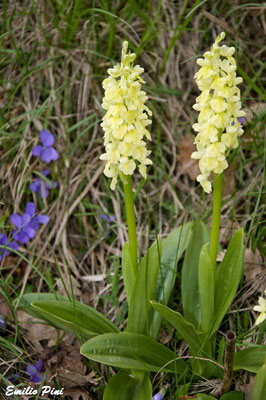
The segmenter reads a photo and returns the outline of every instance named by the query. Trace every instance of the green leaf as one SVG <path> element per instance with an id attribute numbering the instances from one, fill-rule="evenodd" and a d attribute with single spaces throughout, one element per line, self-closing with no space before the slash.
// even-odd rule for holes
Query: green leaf
<path id="1" fill-rule="evenodd" d="M 119 332 L 119 329 L 115 325 L 99 312 L 92 308 L 79 302 L 72 303 L 74 302 L 55 300 L 48 301 L 36 301 L 32 303 L 32 307 L 37 310 L 39 314 L 47 319 L 57 326 L 74 333 L 80 338 L 85 339 L 104 333 L 111 332 Z"/>
<path id="2" fill-rule="evenodd" d="M 149 374 L 141 371 L 135 372 L 134 374 L 130 371 L 124 370 L 120 370 L 115 376 L 111 378 L 106 387 L 104 393 L 103 400 L 112 400 L 116 399 L 123 400 L 152 400 L 152 387 L 150 379 Z"/>
<path id="3" fill-rule="evenodd" d="M 260 347 L 253 347 L 242 350 L 241 350 L 235 354 L 234 361 L 234 370 L 239 370 L 241 369 L 257 373 L 262 366 L 263 366 L 265 357 L 266 355 L 266 346 L 262 346 Z"/>
<path id="4" fill-rule="evenodd" d="M 126 331 L 139 333 L 148 334 L 149 317 L 152 310 L 147 300 L 154 298 L 156 289 L 157 279 L 160 264 L 161 254 L 161 240 L 159 237 L 148 250 L 141 262 L 138 271 L 134 287 L 131 298 L 128 315 L 128 319 Z"/>
<path id="5" fill-rule="evenodd" d="M 236 391 L 232 391 L 230 392 L 229 392 L 225 394 L 221 397 L 221 400 L 245 400 L 245 394 L 242 392 Z"/>
<path id="6" fill-rule="evenodd" d="M 204 400 L 215 399 L 215 397 L 201 393 L 202 394 L 198 394 L 196 398 L 198 400 Z"/>
<path id="7" fill-rule="evenodd" d="M 137 370 L 150 371 L 156 372 L 162 369 L 166 371 L 177 373 L 182 373 L 186 368 L 186 363 L 181 359 L 176 359 L 176 354 L 166 347 L 152 339 L 144 335 L 136 333 L 123 332 L 121 333 L 113 334 L 109 333 L 94 337 L 82 345 L 80 350 L 81 354 L 90 359 L 98 362 L 120 368 Z"/>
<path id="8" fill-rule="evenodd" d="M 79 302 L 74 303 L 64 296 L 48 293 L 30 293 L 25 295 L 19 300 L 18 308 L 27 312 L 37 318 L 40 318 L 60 329 L 64 329 L 72 332 L 81 339 L 87 339 L 98 334 L 110 332 L 119 332 L 119 329 L 103 315 L 94 309 Z"/>
<path id="9" fill-rule="evenodd" d="M 201 250 L 204 244 L 209 243 L 209 232 L 207 227 L 202 221 L 198 221 L 194 226 L 186 252 L 182 270 L 182 280 L 181 284 L 182 294 L 182 301 L 184 316 L 187 321 L 191 323 L 196 327 L 200 326 L 199 325 L 200 319 L 200 302 L 198 280 L 199 259 Z"/>
<path id="10" fill-rule="evenodd" d="M 265 400 L 266 388 L 266 365 L 264 364 L 259 370 L 256 376 L 253 384 L 252 393 L 252 399 L 257 400 Z"/>
<path id="11" fill-rule="evenodd" d="M 202 347 L 203 343 L 204 334 L 200 332 L 196 331 L 194 325 L 186 321 L 180 313 L 176 312 L 165 306 L 161 304 L 151 300 L 151 304 L 154 309 L 160 313 L 162 317 L 166 319 L 171 325 L 173 325 L 178 332 L 181 336 L 187 343 L 191 349 L 194 354 L 197 354 Z"/>
<path id="12" fill-rule="evenodd" d="M 131 256 L 129 250 L 129 244 L 125 243 L 123 247 L 122 254 L 122 269 L 124 284 L 125 290 L 127 297 L 128 305 L 130 305 L 130 301 L 135 282 L 135 277 L 136 279 L 134 268 L 132 263 Z"/>
<path id="13" fill-rule="evenodd" d="M 211 376 L 215 376 L 219 375 L 220 371 L 219 367 L 215 365 L 211 362 L 211 350 L 210 343 L 205 333 L 198 331 L 194 326 L 194 325 L 184 319 L 182 315 L 161 304 L 152 301 L 151 304 L 166 320 L 174 326 L 184 340 L 186 341 L 190 348 L 190 353 L 192 356 L 203 357 L 207 360 L 200 360 L 196 359 L 192 360 L 192 367 L 194 371 L 206 377 Z"/>
<path id="14" fill-rule="evenodd" d="M 216 276 L 215 293 L 215 317 L 212 330 L 210 336 L 216 332 L 226 313 L 230 306 L 237 291 L 243 272 L 243 230 L 239 229 L 234 235 L 231 240 L 225 255 L 220 265 L 217 270 Z"/>
<path id="15" fill-rule="evenodd" d="M 21 299 L 16 300 L 15 304 L 18 306 L 18 309 L 22 310 L 37 318 L 41 318 L 49 322 L 46 318 L 42 318 L 40 314 L 37 310 L 32 307 L 32 303 L 38 301 L 42 301 L 44 302 L 53 300 L 57 300 L 69 302 L 70 300 L 64 296 L 51 293 L 28 293 L 23 295 Z"/>
<path id="16" fill-rule="evenodd" d="M 214 272 L 210 258 L 208 250 L 208 246 L 207 244 L 203 246 L 200 254 L 199 269 L 198 274 L 199 294 L 201 310 L 200 317 L 200 329 L 204 332 L 209 333 L 212 326 L 214 313 L 214 287 L 215 279 Z"/>
<path id="17" fill-rule="evenodd" d="M 192 223 L 186 223 L 176 229 L 168 235 L 169 236 L 162 241 L 162 254 L 161 263 L 158 275 L 157 282 L 156 294 L 153 300 L 157 300 L 163 304 L 167 305 L 175 283 L 178 262 L 188 245 L 192 227 Z M 151 337 L 156 338 L 158 334 L 162 318 L 158 312 L 154 312 L 151 317 L 150 328 Z"/>

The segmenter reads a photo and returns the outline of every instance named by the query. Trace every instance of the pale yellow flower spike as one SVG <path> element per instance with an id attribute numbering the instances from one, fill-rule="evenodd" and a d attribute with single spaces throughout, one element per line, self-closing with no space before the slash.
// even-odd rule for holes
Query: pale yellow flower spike
<path id="1" fill-rule="evenodd" d="M 254 311 L 259 312 L 261 313 L 259 315 L 255 322 L 255 325 L 258 325 L 262 323 L 266 318 L 266 298 L 260 297 L 259 298 L 258 303 L 259 305 L 253 307 Z M 266 296 L 266 289 L 264 292 Z"/>
<path id="2" fill-rule="evenodd" d="M 139 65 L 133 66 L 133 62 L 136 56 L 134 53 L 128 53 L 128 42 L 124 41 L 123 45 L 121 63 L 108 70 L 109 77 L 103 81 L 103 87 L 105 91 L 105 95 L 103 99 L 102 107 L 107 111 L 104 117 L 101 125 L 105 133 L 104 142 L 106 152 L 100 156 L 100 160 L 106 160 L 104 174 L 108 177 L 112 178 L 111 189 L 115 189 L 119 174 L 132 175 L 137 166 L 142 176 L 146 179 L 146 166 L 153 163 L 148 157 L 151 152 L 147 150 L 144 138 L 151 140 L 150 132 L 145 128 L 152 122 L 147 117 L 153 115 L 145 104 L 148 98 L 143 90 L 141 90 L 141 83 L 145 83 L 139 75 L 145 71 Z"/>
<path id="3" fill-rule="evenodd" d="M 233 56 L 235 48 L 224 45 L 220 47 L 219 43 L 226 37 L 223 31 L 217 38 L 210 51 L 204 52 L 204 58 L 197 59 L 197 62 L 201 67 L 195 75 L 195 79 L 198 87 L 202 92 L 200 96 L 196 98 L 196 104 L 192 107 L 199 112 L 198 123 L 193 125 L 193 129 L 198 133 L 195 139 L 195 143 L 197 147 L 197 151 L 190 156 L 195 159 L 199 159 L 199 165 L 201 173 L 197 178 L 206 193 L 210 193 L 212 189 L 210 178 L 211 171 L 220 175 L 228 166 L 226 159 L 231 148 L 235 148 L 239 145 L 237 138 L 243 134 L 243 130 L 239 117 L 245 117 L 245 112 L 241 110 L 240 91 L 237 86 L 242 82 L 242 78 L 236 76 L 236 62 Z"/>

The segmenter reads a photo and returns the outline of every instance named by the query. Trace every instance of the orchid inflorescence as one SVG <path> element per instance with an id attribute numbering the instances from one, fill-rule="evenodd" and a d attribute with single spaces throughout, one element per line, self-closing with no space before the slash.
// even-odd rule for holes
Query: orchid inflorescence
<path id="1" fill-rule="evenodd" d="M 150 133 L 146 128 L 152 121 L 147 117 L 153 115 L 145 103 L 148 98 L 143 90 L 141 90 L 141 84 L 145 82 L 140 76 L 145 70 L 138 65 L 133 66 L 133 62 L 136 56 L 134 53 L 128 53 L 128 42 L 124 41 L 123 46 L 121 63 L 108 70 L 109 77 L 103 81 L 103 87 L 105 91 L 105 96 L 103 100 L 102 107 L 107 111 L 104 117 L 101 125 L 105 133 L 104 143 L 106 152 L 99 158 L 107 161 L 104 171 L 105 176 L 112 178 L 111 189 L 115 189 L 119 175 L 132 175 L 137 166 L 142 176 L 146 179 L 146 166 L 153 163 L 148 157 L 151 152 L 146 148 L 145 137 L 151 141 Z"/>
<path id="2" fill-rule="evenodd" d="M 196 100 L 196 104 L 192 107 L 199 112 L 198 123 L 193 125 L 194 130 L 198 133 L 195 139 L 195 143 L 197 147 L 197 151 L 193 153 L 191 157 L 195 159 L 199 159 L 199 165 L 201 173 L 197 178 L 206 193 L 210 193 L 212 188 L 209 178 L 212 171 L 216 174 L 221 174 L 228 166 L 226 159 L 231 149 L 238 147 L 238 142 L 237 138 L 243 134 L 243 130 L 240 121 L 240 117 L 245 117 L 245 112 L 241 110 L 240 91 L 237 86 L 242 82 L 242 78 L 236 76 L 236 62 L 233 56 L 235 48 L 224 45 L 220 47 L 219 43 L 226 37 L 223 31 L 217 38 L 210 51 L 204 52 L 204 58 L 200 58 L 196 61 L 201 67 L 195 75 L 196 82 L 202 93 Z"/>
<path id="3" fill-rule="evenodd" d="M 25 212 L 21 215 L 14 213 L 10 216 L 10 221 L 16 228 L 12 233 L 12 239 L 14 239 L 18 242 L 22 244 L 26 243 L 35 236 L 36 232 L 41 224 L 46 224 L 49 220 L 49 216 L 36 214 L 36 208 L 34 202 L 28 202 L 25 208 Z M 37 145 L 32 148 L 32 154 L 35 156 L 40 156 L 45 163 L 48 163 L 53 160 L 57 160 L 59 156 L 57 151 L 52 147 L 54 143 L 54 135 L 46 130 L 42 130 L 40 134 L 40 138 L 43 146 Z M 47 198 L 51 189 L 57 187 L 57 182 L 50 182 L 47 178 L 50 172 L 48 169 L 44 169 L 41 174 L 45 179 L 35 178 L 29 187 L 32 192 L 36 192 L 43 198 Z M 19 246 L 16 242 L 12 240 L 10 241 L 5 234 L 1 233 L 0 238 L 0 262 L 3 258 L 3 257 L 9 254 L 11 249 L 17 251 Z M 3 246 L 9 247 L 4 249 Z"/>

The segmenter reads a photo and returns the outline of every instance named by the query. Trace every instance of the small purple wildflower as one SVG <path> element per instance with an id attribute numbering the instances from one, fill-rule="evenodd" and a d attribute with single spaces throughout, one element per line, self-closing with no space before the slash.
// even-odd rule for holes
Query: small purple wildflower
<path id="1" fill-rule="evenodd" d="M 243 118 L 245 117 L 238 117 L 237 119 L 240 124 L 243 124 L 245 119 Z M 232 121 L 231 125 L 234 125 L 234 121 Z"/>
<path id="2" fill-rule="evenodd" d="M 52 147 L 54 143 L 54 138 L 53 134 L 46 130 L 42 130 L 40 133 L 40 139 L 42 143 L 42 147 L 41 145 L 34 146 L 32 149 L 32 154 L 37 157 L 41 156 L 42 161 L 48 163 L 53 160 L 57 160 L 59 157 L 58 152 Z"/>
<path id="3" fill-rule="evenodd" d="M 152 399 L 153 400 L 163 400 L 163 395 L 161 393 L 157 393 Z"/>
<path id="4" fill-rule="evenodd" d="M 14 250 L 17 250 L 19 246 L 18 245 L 17 243 L 13 241 L 9 242 L 8 238 L 4 233 L 0 234 L 0 246 L 6 246 Z M 6 249 L 4 249 L 0 247 L 0 260 L 1 262 L 2 258 L 10 253 L 10 250 Z"/>
<path id="5" fill-rule="evenodd" d="M 100 214 L 100 217 L 108 223 L 107 226 L 107 228 L 109 228 L 111 223 L 114 222 L 115 222 L 116 219 L 114 215 L 109 216 L 105 214 Z"/>
<path id="6" fill-rule="evenodd" d="M 26 243 L 35 236 L 36 231 L 40 224 L 46 224 L 49 220 L 49 216 L 45 215 L 38 215 L 34 216 L 36 212 L 35 204 L 32 202 L 28 202 L 25 209 L 25 213 L 21 216 L 18 214 L 12 214 L 10 217 L 10 222 L 18 228 L 11 233 L 15 238 L 17 240 L 21 243 Z"/>
<path id="7" fill-rule="evenodd" d="M 57 182 L 49 182 L 49 183 L 40 178 L 35 178 L 29 187 L 32 192 L 38 192 L 41 198 L 47 198 L 51 189 L 54 188 L 56 188 L 58 186 Z M 42 173 L 43 176 L 46 177 L 50 174 L 49 170 L 43 170 Z"/>
<path id="8" fill-rule="evenodd" d="M 3 330 L 6 326 L 4 319 L 0 316 L 0 328 L 3 328 Z"/>
<path id="9" fill-rule="evenodd" d="M 42 368 L 43 363 L 40 359 L 35 366 L 33 364 L 29 364 L 26 369 L 30 376 L 30 382 L 36 383 L 40 383 L 43 379 L 44 375 L 40 373 Z"/>

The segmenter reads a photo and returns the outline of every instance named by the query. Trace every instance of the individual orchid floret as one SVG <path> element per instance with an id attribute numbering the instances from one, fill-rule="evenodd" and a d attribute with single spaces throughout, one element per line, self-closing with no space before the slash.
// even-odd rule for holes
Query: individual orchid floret
<path id="1" fill-rule="evenodd" d="M 118 176 L 128 175 L 132 175 L 137 167 L 142 176 L 146 179 L 146 167 L 152 163 L 148 157 L 151 152 L 146 147 L 145 138 L 151 140 L 150 133 L 146 128 L 152 121 L 147 117 L 153 115 L 145 103 L 148 98 L 143 90 L 141 90 L 141 84 L 145 82 L 140 76 L 145 70 L 138 65 L 133 66 L 133 62 L 136 56 L 134 53 L 128 52 L 128 42 L 124 42 L 123 45 L 121 63 L 108 70 L 109 77 L 103 81 L 103 87 L 105 91 L 105 95 L 103 99 L 102 107 L 107 111 L 104 117 L 101 125 L 105 133 L 104 142 L 106 152 L 99 159 L 107 161 L 103 173 L 108 177 L 112 178 L 111 189 L 115 189 Z"/>
<path id="2" fill-rule="evenodd" d="M 9 217 L 11 222 L 17 229 L 12 232 L 12 236 L 18 241 L 23 244 L 27 242 L 34 237 L 39 226 L 39 224 L 43 224 L 49 222 L 49 217 L 45 215 L 36 215 L 35 217 L 36 211 L 35 204 L 31 202 L 28 202 L 25 209 L 25 213 L 21 216 L 18 214 L 13 214 Z"/>
<path id="3" fill-rule="evenodd" d="M 0 236 L 0 261 L 6 256 L 10 253 L 10 250 L 6 248 L 1 247 L 4 246 L 6 246 L 14 250 L 18 250 L 18 246 L 19 247 L 17 243 L 13 241 L 9 241 L 7 236 L 5 234 L 1 233 Z"/>
<path id="4" fill-rule="evenodd" d="M 30 184 L 29 188 L 32 192 L 36 192 L 43 198 L 47 198 L 49 195 L 50 191 L 52 188 L 56 188 L 58 186 L 57 182 L 53 182 L 49 181 L 39 178 L 35 178 L 31 184 Z M 48 170 L 43 170 L 41 174 L 45 177 L 48 177 L 50 173 L 50 171 Z"/>
<path id="5" fill-rule="evenodd" d="M 53 134 L 46 130 L 42 130 L 40 133 L 40 139 L 42 143 L 42 145 L 38 145 L 33 147 L 32 150 L 32 154 L 37 157 L 40 156 L 42 160 L 46 163 L 57 160 L 59 156 L 57 151 L 52 147 L 54 143 L 54 138 Z"/>
<path id="6" fill-rule="evenodd" d="M 202 93 L 196 100 L 196 104 L 192 107 L 199 112 L 198 123 L 193 125 L 193 129 L 198 132 L 195 141 L 198 150 L 190 156 L 195 159 L 199 159 L 199 165 L 201 173 L 197 178 L 205 192 L 209 193 L 212 189 L 210 178 L 210 173 L 221 174 L 229 166 L 226 159 L 231 149 L 238 147 L 238 137 L 243 134 L 242 124 L 242 119 L 245 115 L 245 112 L 241 110 L 240 91 L 237 86 L 242 82 L 242 78 L 236 76 L 236 62 L 233 56 L 236 48 L 218 44 L 226 37 L 223 31 L 217 38 L 210 51 L 204 52 L 204 58 L 197 59 L 197 62 L 201 67 L 195 75 L 195 79 L 198 86 Z"/>
<path id="7" fill-rule="evenodd" d="M 255 325 L 258 325 L 262 323 L 266 318 L 266 298 L 260 297 L 259 298 L 258 303 L 259 304 L 253 307 L 254 311 L 259 312 L 261 313 L 259 315 L 255 322 Z M 266 296 L 266 289 L 264 292 Z"/>

